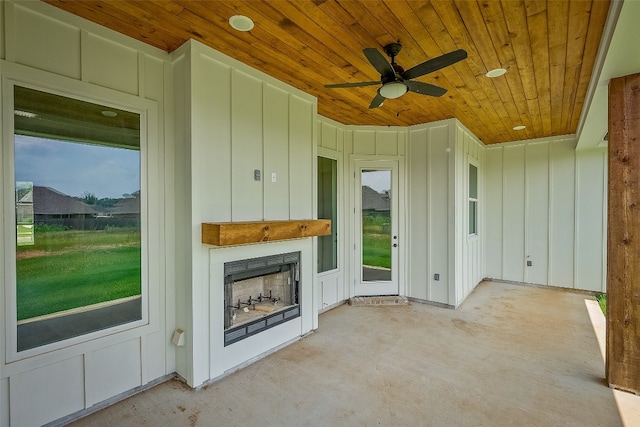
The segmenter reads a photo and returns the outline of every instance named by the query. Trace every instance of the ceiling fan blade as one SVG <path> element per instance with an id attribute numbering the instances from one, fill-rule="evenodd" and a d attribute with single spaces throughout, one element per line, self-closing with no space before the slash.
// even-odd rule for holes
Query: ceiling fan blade
<path id="1" fill-rule="evenodd" d="M 390 76 L 395 76 L 395 72 L 393 68 L 389 62 L 384 56 L 381 52 L 374 48 L 366 48 L 362 50 L 368 60 L 379 73 L 383 76 L 392 75 Z"/>
<path id="2" fill-rule="evenodd" d="M 462 49 L 458 49 L 458 50 L 450 52 L 417 65 L 403 72 L 401 75 L 403 79 L 412 79 L 438 70 L 453 64 L 467 58 L 467 52 Z"/>
<path id="3" fill-rule="evenodd" d="M 369 109 L 371 109 L 379 107 L 384 102 L 385 98 L 381 95 L 378 92 L 375 97 L 373 99 L 369 106 Z"/>
<path id="4" fill-rule="evenodd" d="M 426 95 L 437 97 L 444 95 L 447 91 L 447 89 L 437 86 L 422 82 L 414 81 L 410 81 L 408 80 L 403 82 L 407 87 L 409 91 L 421 94 Z"/>
<path id="5" fill-rule="evenodd" d="M 360 82 L 346 83 L 332 84 L 324 85 L 325 88 L 340 88 L 361 87 L 375 85 L 380 85 L 382 81 L 370 81 L 368 82 Z"/>

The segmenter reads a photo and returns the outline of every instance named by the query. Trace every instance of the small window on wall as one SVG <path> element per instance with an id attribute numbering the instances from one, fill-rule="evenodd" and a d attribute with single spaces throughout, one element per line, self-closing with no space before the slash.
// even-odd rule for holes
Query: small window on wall
<path id="1" fill-rule="evenodd" d="M 468 233 L 471 235 L 476 235 L 478 232 L 478 170 L 476 166 L 472 164 L 469 164 L 469 180 L 468 185 L 469 189 L 469 193 L 468 197 L 469 201 L 469 209 L 468 213 L 469 219 L 469 229 Z"/>
<path id="2" fill-rule="evenodd" d="M 318 219 L 329 219 L 332 223 L 332 230 L 331 235 L 323 236 L 318 237 L 318 273 L 337 269 L 337 165 L 337 161 L 329 158 L 319 157 L 318 158 Z"/>
<path id="3" fill-rule="evenodd" d="M 142 279 L 140 114 L 18 86 L 14 86 L 14 146 L 16 237 L 16 277 L 15 300 L 18 352 L 139 320 L 142 316 Z"/>

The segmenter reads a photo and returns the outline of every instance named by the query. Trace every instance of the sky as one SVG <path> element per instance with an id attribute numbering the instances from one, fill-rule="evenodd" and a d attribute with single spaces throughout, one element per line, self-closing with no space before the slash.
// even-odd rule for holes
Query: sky
<path id="1" fill-rule="evenodd" d="M 67 195 L 80 197 L 86 192 L 92 193 L 98 198 L 120 198 L 124 194 L 130 194 L 140 189 L 140 152 L 136 150 L 94 145 L 15 135 L 15 181 L 28 181 L 37 186 L 47 186 Z"/>
<path id="2" fill-rule="evenodd" d="M 373 189 L 380 193 L 390 189 L 391 174 L 390 170 L 369 170 L 367 171 L 363 171 L 362 175 L 361 182 L 363 186 L 368 186 Z"/>

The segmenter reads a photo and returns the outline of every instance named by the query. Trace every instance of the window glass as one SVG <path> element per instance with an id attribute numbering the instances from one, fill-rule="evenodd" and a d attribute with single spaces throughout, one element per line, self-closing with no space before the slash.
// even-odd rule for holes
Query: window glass
<path id="1" fill-rule="evenodd" d="M 478 171 L 476 166 L 472 164 L 469 164 L 469 208 L 468 212 L 469 218 L 469 234 L 477 234 L 477 224 L 478 214 L 477 210 L 478 196 Z"/>
<path id="2" fill-rule="evenodd" d="M 331 235 L 323 236 L 318 237 L 318 272 L 323 272 L 335 269 L 337 268 L 337 166 L 337 160 L 322 157 L 318 157 L 318 219 L 330 219 L 332 222 L 332 228 Z"/>
<path id="3" fill-rule="evenodd" d="M 469 198 L 477 199 L 478 194 L 477 177 L 477 168 L 474 164 L 469 164 Z"/>
<path id="4" fill-rule="evenodd" d="M 469 234 L 477 234 L 477 223 L 476 225 L 477 214 L 476 209 L 477 211 L 477 201 L 469 201 Z"/>
<path id="5" fill-rule="evenodd" d="M 15 153 L 16 275 L 17 349 L 21 351 L 88 333 L 142 319 L 141 253 L 140 116 L 135 113 L 17 86 L 14 93 Z"/>

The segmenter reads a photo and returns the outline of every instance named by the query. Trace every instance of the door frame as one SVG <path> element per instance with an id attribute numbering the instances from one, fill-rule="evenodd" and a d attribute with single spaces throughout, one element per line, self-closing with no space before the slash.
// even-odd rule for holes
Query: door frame
<path id="1" fill-rule="evenodd" d="M 405 295 L 405 286 L 404 282 L 405 272 L 404 240 L 405 235 L 404 230 L 405 225 L 404 216 L 405 211 L 404 206 L 405 202 L 403 158 L 394 156 L 352 156 L 350 164 L 351 197 L 349 206 L 351 230 L 350 254 L 351 264 L 350 272 L 351 280 L 350 292 L 351 296 L 381 295 Z M 392 288 L 388 288 L 390 282 L 366 282 L 366 285 L 362 281 L 361 254 L 361 209 L 361 170 L 374 169 L 392 169 L 392 184 L 395 188 L 396 197 L 391 200 L 395 208 L 395 219 L 392 229 L 398 237 L 397 241 L 398 247 L 393 253 L 392 264 Z M 367 287 L 367 292 L 362 291 L 363 286 Z"/>

